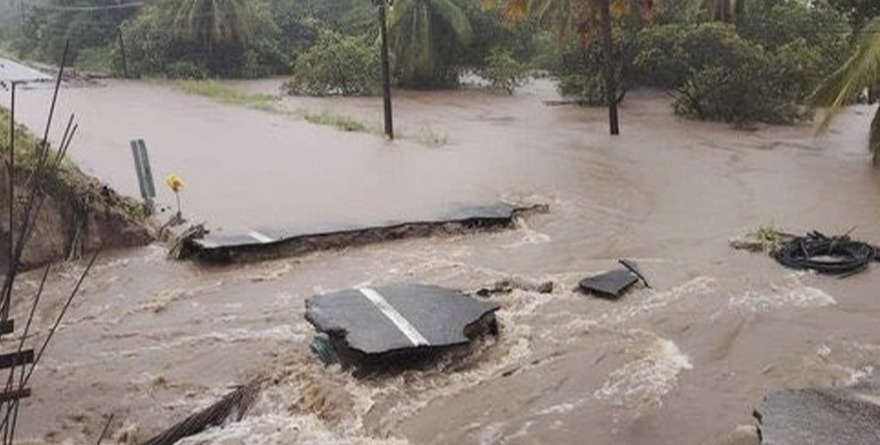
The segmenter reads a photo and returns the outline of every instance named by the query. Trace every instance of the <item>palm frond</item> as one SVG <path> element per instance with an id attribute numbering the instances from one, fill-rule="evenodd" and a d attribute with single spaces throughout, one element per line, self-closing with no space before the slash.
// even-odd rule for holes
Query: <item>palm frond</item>
<path id="1" fill-rule="evenodd" d="M 473 32 L 470 21 L 465 13 L 460 7 L 448 0 L 434 0 L 431 4 L 433 9 L 450 25 L 460 43 L 467 45 L 472 41 Z"/>
<path id="2" fill-rule="evenodd" d="M 876 17 L 863 29 L 862 36 L 857 45 L 857 50 L 840 69 L 835 72 L 814 91 L 809 100 L 810 104 L 819 107 L 827 107 L 824 118 L 819 126 L 820 131 L 826 131 L 833 119 L 839 114 L 842 107 L 851 103 L 862 93 L 865 88 L 875 85 L 880 81 L 880 17 Z"/>

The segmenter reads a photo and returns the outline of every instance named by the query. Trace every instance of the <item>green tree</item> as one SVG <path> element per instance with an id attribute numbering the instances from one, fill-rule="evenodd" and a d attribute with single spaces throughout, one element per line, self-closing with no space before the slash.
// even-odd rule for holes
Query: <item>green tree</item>
<path id="1" fill-rule="evenodd" d="M 183 40 L 197 44 L 202 49 L 205 64 L 209 66 L 214 64 L 215 49 L 226 46 L 244 46 L 253 35 L 253 24 L 256 20 L 255 0 L 178 0 L 176 12 L 175 25 Z"/>
<path id="2" fill-rule="evenodd" d="M 401 83 L 414 86 L 432 86 L 456 81 L 455 65 L 451 57 L 454 53 L 454 45 L 467 46 L 472 39 L 473 31 L 469 20 L 462 7 L 450 0 L 396 0 L 389 16 L 390 45 L 394 56 L 395 71 Z"/>
<path id="3" fill-rule="evenodd" d="M 829 0 L 831 5 L 849 17 L 855 29 L 861 29 L 873 17 L 880 15 L 880 2 L 873 0 Z"/>
<path id="4" fill-rule="evenodd" d="M 558 29 L 563 40 L 576 33 L 585 52 L 593 38 L 600 33 L 603 41 L 603 61 L 606 103 L 609 109 L 610 131 L 612 135 L 618 134 L 617 102 L 620 97 L 614 55 L 612 28 L 612 21 L 629 21 L 642 19 L 649 22 L 653 20 L 655 9 L 655 0 L 482 0 L 485 6 L 501 5 L 504 17 L 513 22 L 523 22 L 528 15 L 535 16 L 540 24 Z"/>
<path id="5" fill-rule="evenodd" d="M 873 18 L 863 29 L 855 53 L 814 92 L 811 98 L 812 105 L 828 108 L 819 130 L 826 130 L 843 107 L 856 101 L 867 89 L 872 88 L 880 84 L 880 16 Z M 878 110 L 872 120 L 869 139 L 869 148 L 873 155 L 873 161 L 876 166 L 880 154 L 880 110 Z"/>
<path id="6" fill-rule="evenodd" d="M 297 58 L 292 78 L 284 85 L 290 94 L 321 96 L 330 95 L 359 96 L 374 94 L 380 81 L 378 74 L 380 70 L 379 54 L 372 40 L 363 37 L 346 35 L 330 30 L 323 30 L 315 44 Z"/>

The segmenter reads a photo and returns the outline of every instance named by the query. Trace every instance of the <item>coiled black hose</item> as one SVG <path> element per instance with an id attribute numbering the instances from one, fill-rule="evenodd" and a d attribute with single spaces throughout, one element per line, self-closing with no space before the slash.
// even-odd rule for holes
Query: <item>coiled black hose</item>
<path id="1" fill-rule="evenodd" d="M 786 243 L 773 254 L 778 262 L 790 268 L 814 270 L 823 274 L 847 276 L 864 270 L 870 262 L 877 258 L 877 247 L 866 243 L 852 240 L 846 235 L 838 237 L 828 237 L 816 231 L 804 237 L 796 237 Z"/>

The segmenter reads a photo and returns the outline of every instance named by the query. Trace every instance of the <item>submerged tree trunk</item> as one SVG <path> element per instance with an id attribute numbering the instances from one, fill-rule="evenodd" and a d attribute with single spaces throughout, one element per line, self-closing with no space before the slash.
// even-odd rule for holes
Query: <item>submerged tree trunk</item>
<path id="1" fill-rule="evenodd" d="M 715 19 L 719 21 L 726 23 L 732 23 L 732 13 L 731 0 L 717 0 L 715 6 Z"/>
<path id="2" fill-rule="evenodd" d="M 601 30 L 603 42 L 604 62 L 604 74 L 606 86 L 606 102 L 609 112 L 610 135 L 619 135 L 619 124 L 617 103 L 617 83 L 615 77 L 613 49 L 612 28 L 610 10 L 610 0 L 599 0 L 601 26 Z"/>
<path id="3" fill-rule="evenodd" d="M 878 163 L 878 156 L 880 156 L 880 108 L 878 108 L 872 121 L 869 136 L 869 145 L 870 149 L 873 154 L 873 164 L 875 167 Z"/>

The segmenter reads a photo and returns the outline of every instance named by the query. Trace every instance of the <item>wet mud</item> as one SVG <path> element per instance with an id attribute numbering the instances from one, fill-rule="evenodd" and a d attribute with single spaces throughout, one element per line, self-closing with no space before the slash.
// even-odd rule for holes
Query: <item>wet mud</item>
<path id="1" fill-rule="evenodd" d="M 366 223 L 394 216 L 403 219 L 457 202 L 502 199 L 549 204 L 553 212 L 534 216 L 508 231 L 403 240 L 252 264 L 208 267 L 167 261 L 161 246 L 106 253 L 92 274 L 33 380 L 35 394 L 25 405 L 21 436 L 47 442 L 93 442 L 106 415 L 114 412 L 113 441 L 136 444 L 219 399 L 233 386 L 264 375 L 270 382 L 245 418 L 185 439 L 185 444 L 535 444 L 539 443 L 642 444 L 743 444 L 755 441 L 753 412 L 766 390 L 849 385 L 867 377 L 880 358 L 879 298 L 880 270 L 875 267 L 844 280 L 785 270 L 767 256 L 730 249 L 727 240 L 770 222 L 790 232 L 846 233 L 872 243 L 880 242 L 880 176 L 864 150 L 871 109 L 850 108 L 829 134 L 817 138 L 811 125 L 744 130 L 674 118 L 664 93 L 636 92 L 622 106 L 622 136 L 610 138 L 602 110 L 543 105 L 543 100 L 556 98 L 550 86 L 539 82 L 509 97 L 474 91 L 395 94 L 399 128 L 406 134 L 426 129 L 446 135 L 446 144 L 431 149 L 411 138 L 388 142 L 373 134 L 342 133 L 285 116 L 218 105 L 205 98 L 182 95 L 172 85 L 113 81 L 101 89 L 65 89 L 61 107 L 77 111 L 82 131 L 71 152 L 84 168 L 128 194 L 137 193 L 127 140 L 145 137 L 158 176 L 177 171 L 186 181 L 184 213 L 230 230 L 263 223 L 280 224 L 338 220 Z M 303 318 L 306 297 L 358 286 L 413 282 L 476 290 L 502 280 L 553 284 L 551 293 L 517 287 L 485 297 L 499 304 L 500 337 L 476 344 L 469 353 L 422 368 L 362 379 L 334 367 L 325 369 L 307 350 L 312 328 Z M 581 278 L 614 268 L 618 257 L 636 260 L 655 289 L 636 287 L 617 303 L 589 297 L 574 290 Z M 374 99 L 282 99 L 286 109 L 326 109 L 378 123 L 382 103 Z M 59 265 L 36 323 L 43 327 L 83 264 Z M 29 125 L 39 121 L 46 92 L 24 92 L 20 114 Z M 27 274 L 16 289 L 22 298 L 35 290 L 36 276 Z M 239 85 L 254 91 L 275 91 L 276 81 Z M 159 201 L 171 204 L 174 198 L 165 190 Z"/>

